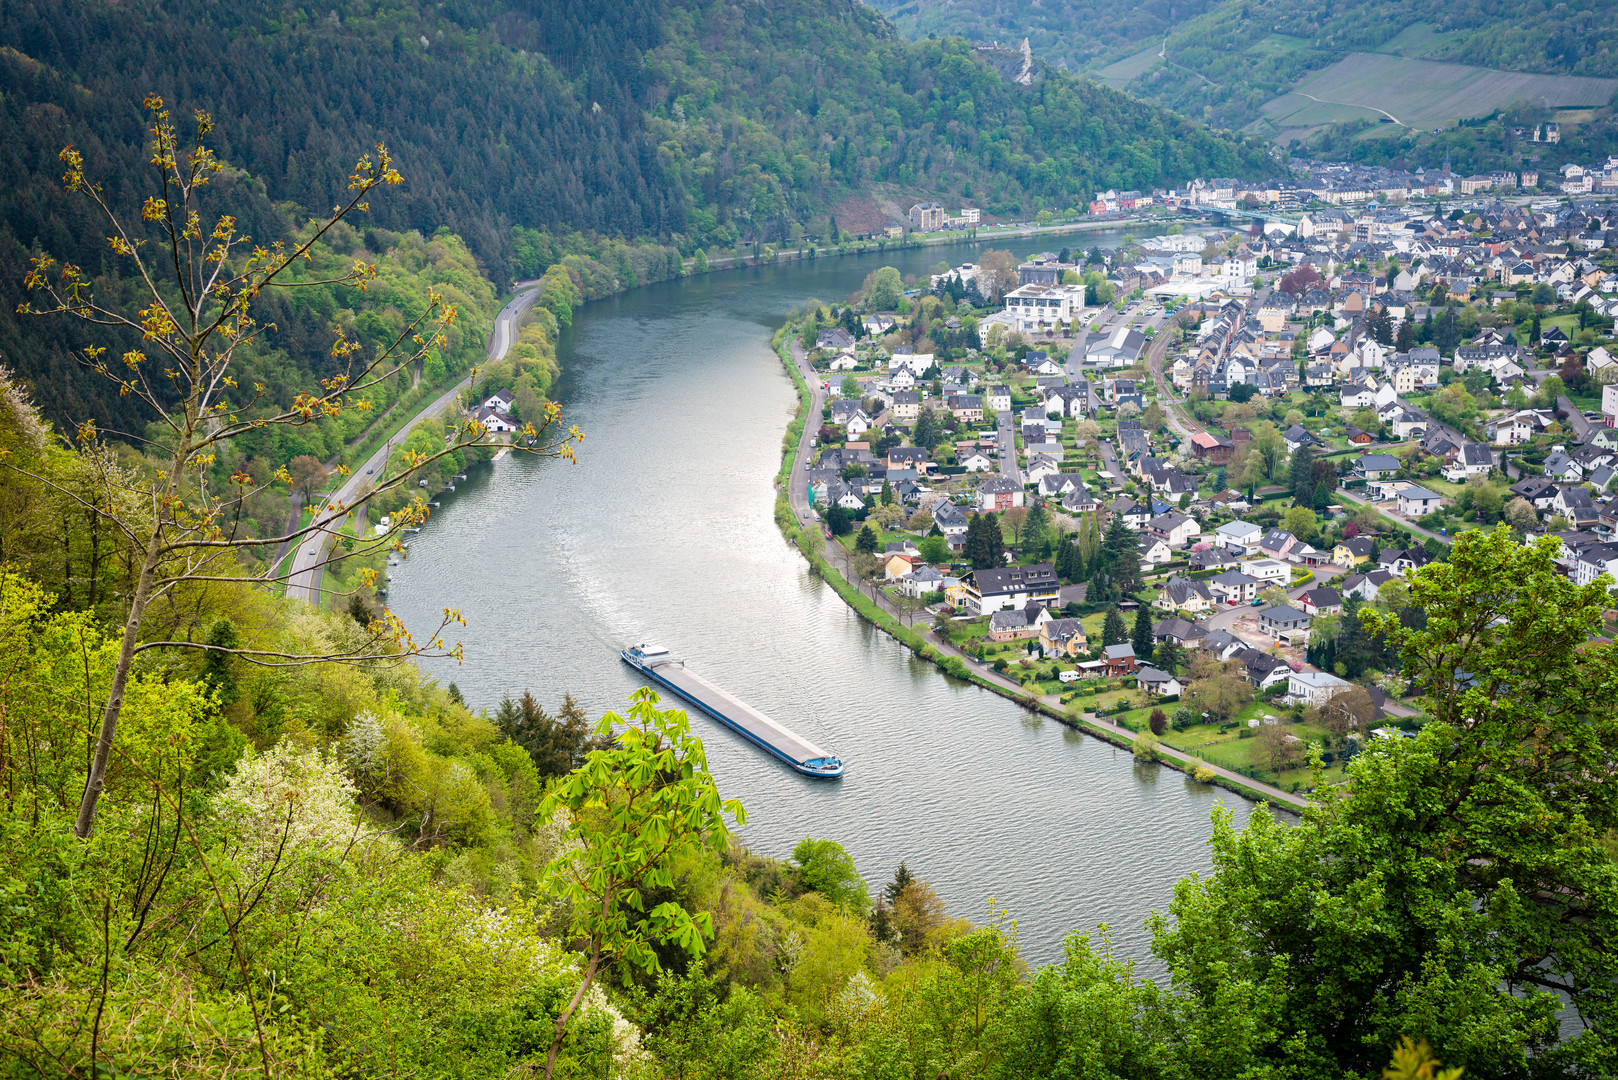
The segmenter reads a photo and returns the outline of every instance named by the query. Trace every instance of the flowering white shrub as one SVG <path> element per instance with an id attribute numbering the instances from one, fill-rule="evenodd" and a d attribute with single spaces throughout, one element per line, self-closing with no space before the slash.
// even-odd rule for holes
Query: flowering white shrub
<path id="1" fill-rule="evenodd" d="M 317 854 L 340 855 L 356 838 L 355 788 L 336 762 L 309 748 L 283 742 L 262 753 L 244 756 L 226 785 L 213 799 L 213 811 L 247 862 L 265 862 L 275 859 L 279 850 L 283 860 L 293 856 Z"/>

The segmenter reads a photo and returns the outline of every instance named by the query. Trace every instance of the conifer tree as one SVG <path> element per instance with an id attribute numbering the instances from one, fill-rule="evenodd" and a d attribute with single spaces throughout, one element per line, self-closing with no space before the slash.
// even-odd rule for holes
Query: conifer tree
<path id="1" fill-rule="evenodd" d="M 1151 662 L 1154 650 L 1154 643 L 1152 623 L 1148 608 L 1144 604 L 1137 609 L 1132 636 L 1132 644 L 1137 660 L 1143 664 Z"/>
<path id="2" fill-rule="evenodd" d="M 1103 645 L 1108 646 L 1125 643 L 1129 637 L 1125 623 L 1116 606 L 1109 608 L 1103 626 Z"/>

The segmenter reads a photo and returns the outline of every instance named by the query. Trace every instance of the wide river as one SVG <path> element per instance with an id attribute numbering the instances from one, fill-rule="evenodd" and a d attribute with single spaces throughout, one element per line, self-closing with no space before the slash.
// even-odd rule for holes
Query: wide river
<path id="1" fill-rule="evenodd" d="M 771 519 L 783 432 L 795 408 L 794 388 L 768 343 L 791 309 L 809 297 L 840 301 L 882 264 L 914 273 L 941 260 L 968 262 L 982 246 L 960 245 L 727 272 L 642 288 L 583 307 L 559 348 L 564 375 L 556 391 L 567 418 L 585 431 L 576 465 L 507 459 L 475 473 L 435 514 L 393 577 L 389 602 L 413 627 L 431 625 L 445 606 L 463 611 L 465 661 L 426 664 L 443 682 L 455 681 L 473 708 L 488 708 L 529 688 L 550 707 L 570 690 L 593 715 L 618 707 L 642 681 L 617 656 L 625 642 L 661 642 L 728 690 L 844 758 L 848 773 L 836 783 L 802 778 L 697 711 L 692 717 L 723 795 L 741 799 L 749 815 L 742 837 L 753 850 L 784 858 L 804 836 L 839 840 L 876 893 L 902 859 L 962 917 L 979 922 L 991 897 L 1017 919 L 1025 955 L 1034 964 L 1058 960 L 1065 934 L 1109 923 L 1119 950 L 1155 973 L 1142 920 L 1167 906 L 1176 880 L 1208 868 L 1209 811 L 1224 802 L 1243 823 L 1254 805 L 1029 713 L 982 689 L 953 681 L 860 621 L 782 538 Z M 1008 244 L 1020 256 L 1046 246 L 1116 244 L 1117 236 L 1085 234 Z"/>

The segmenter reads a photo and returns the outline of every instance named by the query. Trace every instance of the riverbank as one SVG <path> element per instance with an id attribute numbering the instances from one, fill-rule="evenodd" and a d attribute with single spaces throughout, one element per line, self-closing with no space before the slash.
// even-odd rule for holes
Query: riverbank
<path id="1" fill-rule="evenodd" d="M 783 440 L 782 465 L 778 475 L 774 518 L 783 535 L 803 554 L 813 572 L 827 583 L 863 620 L 898 641 L 918 657 L 935 665 L 947 676 L 979 686 L 1039 714 L 1111 744 L 1133 750 L 1138 734 L 1089 714 L 1067 710 L 991 670 L 982 670 L 973 660 L 933 634 L 920 633 L 886 605 L 886 597 L 874 587 L 870 596 L 860 591 L 856 574 L 836 541 L 827 541 L 817 522 L 803 520 L 793 488 L 802 475 L 809 449 L 804 429 L 817 400 L 805 356 L 800 356 L 788 324 L 775 333 L 771 346 L 794 382 L 799 404 Z M 1160 743 L 1153 760 L 1188 775 L 1204 770 L 1213 774 L 1212 783 L 1249 799 L 1301 809 L 1309 804 L 1305 798 L 1210 764 Z"/>
<path id="2" fill-rule="evenodd" d="M 696 271 L 697 259 L 684 260 L 682 265 L 685 274 L 706 273 L 769 264 L 775 262 L 879 254 L 935 246 L 998 240 L 1013 240 L 1037 236 L 1059 236 L 1079 233 L 1112 231 L 1140 226 L 1165 228 L 1177 224 L 1185 224 L 1194 220 L 1174 216 L 1055 223 L 1047 226 L 988 226 L 965 232 L 927 234 L 895 242 L 885 240 L 865 241 L 822 249 L 813 247 L 779 250 L 767 247 L 768 256 L 736 256 L 705 259 L 704 269 Z"/>

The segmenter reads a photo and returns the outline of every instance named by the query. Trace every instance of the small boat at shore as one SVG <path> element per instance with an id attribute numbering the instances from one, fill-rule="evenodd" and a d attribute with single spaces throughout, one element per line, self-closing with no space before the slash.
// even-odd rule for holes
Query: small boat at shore
<path id="1" fill-rule="evenodd" d="M 648 678 L 698 706 L 728 727 L 806 776 L 833 779 L 843 775 L 844 765 L 840 759 L 722 690 L 690 669 L 665 648 L 647 644 L 627 646 L 621 652 L 621 658 Z"/>

